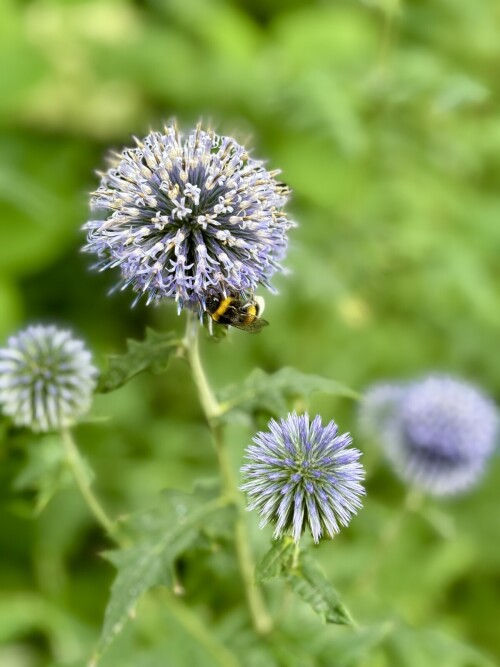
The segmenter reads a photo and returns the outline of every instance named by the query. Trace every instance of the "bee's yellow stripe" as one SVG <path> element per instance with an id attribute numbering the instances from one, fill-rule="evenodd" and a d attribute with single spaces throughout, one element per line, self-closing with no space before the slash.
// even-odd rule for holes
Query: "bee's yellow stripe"
<path id="1" fill-rule="evenodd" d="M 230 296 L 223 299 L 218 306 L 216 310 L 212 313 L 212 317 L 215 321 L 219 321 L 220 317 L 222 317 L 234 299 L 235 298 Z"/>
<path id="2" fill-rule="evenodd" d="M 248 325 L 252 323 L 257 315 L 257 309 L 256 305 L 250 305 L 247 310 L 247 315 L 244 321 L 244 325 Z"/>

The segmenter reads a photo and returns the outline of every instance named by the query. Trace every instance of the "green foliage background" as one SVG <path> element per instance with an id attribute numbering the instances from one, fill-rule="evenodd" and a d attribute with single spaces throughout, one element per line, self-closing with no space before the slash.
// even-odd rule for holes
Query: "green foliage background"
<path id="1" fill-rule="evenodd" d="M 281 295 L 267 298 L 268 330 L 255 337 L 236 332 L 223 342 L 203 345 L 207 365 L 216 387 L 240 381 L 256 366 L 270 372 L 288 366 L 333 378 L 357 390 L 380 378 L 407 378 L 429 370 L 446 370 L 478 382 L 500 400 L 500 269 L 500 116 L 499 112 L 500 6 L 497 0 L 135 0 L 2 0 L 0 7 L 0 338 L 28 322 L 53 321 L 71 327 L 89 342 L 100 363 L 106 353 L 124 351 L 126 338 L 143 338 L 146 325 L 165 330 L 183 328 L 172 306 L 130 309 L 130 292 L 106 296 L 116 277 L 90 272 L 91 259 L 80 253 L 88 196 L 109 146 L 119 148 L 173 116 L 186 128 L 202 117 L 256 149 L 294 190 L 293 215 L 301 225 L 292 232 L 288 264 L 292 274 L 275 280 Z M 219 553 L 218 572 L 191 563 L 185 581 L 187 600 L 217 640 L 230 647 L 243 666 L 467 667 L 490 664 L 499 656 L 498 609 L 500 586 L 499 460 L 497 456 L 480 488 L 461 500 L 428 504 L 423 513 L 408 515 L 381 560 L 377 577 L 367 577 L 381 534 L 401 509 L 405 491 L 381 462 L 372 443 L 358 441 L 369 474 L 366 507 L 345 533 L 316 550 L 318 557 L 362 626 L 354 640 L 350 630 L 323 625 L 298 602 L 287 601 L 282 639 L 275 647 L 254 639 L 237 604 L 242 592 L 231 562 Z M 99 554 L 109 547 L 62 470 L 58 483 L 64 487 L 33 520 L 34 494 L 26 477 L 13 484 L 29 457 L 37 475 L 54 451 L 13 433 L 6 422 L 1 426 L 0 667 L 82 666 L 97 638 L 114 570 Z M 111 419 L 82 425 L 76 434 L 96 472 L 96 487 L 108 507 L 117 514 L 150 507 L 163 487 L 190 489 L 194 479 L 215 473 L 215 458 L 188 373 L 182 363 L 173 363 L 165 376 L 140 375 L 117 392 L 97 397 L 92 416 Z M 104 667 L 204 666 L 222 664 L 184 633 L 159 591 L 143 600 L 137 617 L 101 662 Z M 357 435 L 353 401 L 316 394 L 311 407 Z M 230 432 L 235 468 L 250 437 L 248 426 L 234 425 Z M 254 521 L 256 552 L 264 553 L 271 533 L 259 531 Z"/>

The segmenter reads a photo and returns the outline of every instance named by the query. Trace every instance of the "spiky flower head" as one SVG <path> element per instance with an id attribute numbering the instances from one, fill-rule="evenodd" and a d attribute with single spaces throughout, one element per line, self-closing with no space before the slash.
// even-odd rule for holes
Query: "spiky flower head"
<path id="1" fill-rule="evenodd" d="M 496 406 L 481 390 L 470 384 L 445 375 L 432 375 L 408 384 L 400 383 L 376 385 L 365 394 L 360 414 L 361 426 L 366 432 L 376 436 L 397 474 L 404 480 L 433 495 L 457 494 L 472 486 L 478 481 L 493 450 L 499 433 L 499 418 Z"/>
<path id="2" fill-rule="evenodd" d="M 160 132 L 152 132 L 142 140 L 136 140 L 137 147 L 126 149 L 111 158 L 111 167 L 102 175 L 101 184 L 91 199 L 91 206 L 97 217 L 84 225 L 88 233 L 86 251 L 96 253 L 100 259 L 99 268 L 119 267 L 122 274 L 121 287 L 130 286 L 149 303 L 168 297 L 176 300 L 179 312 L 185 307 L 203 313 L 208 295 L 246 295 L 254 292 L 260 284 L 270 288 L 269 280 L 275 272 L 282 269 L 280 262 L 285 256 L 287 245 L 287 231 L 292 225 L 283 210 L 288 194 L 288 188 L 275 179 L 279 171 L 267 171 L 262 161 L 251 158 L 247 150 L 232 138 L 198 127 L 184 137 L 173 123 Z"/>
<path id="3" fill-rule="evenodd" d="M 299 415 L 293 413 L 278 422 L 274 420 L 269 421 L 269 431 L 257 433 L 246 453 L 247 463 L 241 468 L 245 481 L 241 489 L 246 490 L 249 500 L 248 510 L 257 509 L 262 518 L 261 527 L 269 523 L 275 523 L 274 537 L 278 538 L 284 534 L 291 533 L 296 543 L 308 525 L 315 543 L 325 534 L 332 538 L 340 529 L 339 524 L 347 526 L 352 516 L 361 506 L 360 496 L 364 494 L 363 485 L 364 471 L 358 460 L 361 454 L 357 449 L 348 448 L 352 441 L 348 433 L 338 435 L 338 427 L 333 420 L 323 428 L 320 416 L 316 416 L 310 424 L 309 414 Z"/>
<path id="4" fill-rule="evenodd" d="M 97 369 L 93 366 L 91 355 L 82 342 L 73 338 L 71 332 L 59 329 L 54 326 L 31 326 L 9 339 L 6 347 L 0 350 L 0 409 L 7 415 L 11 417 L 16 425 L 28 427 L 35 431 L 43 432 L 60 429 L 71 425 L 90 408 L 93 392 L 96 383 Z"/>

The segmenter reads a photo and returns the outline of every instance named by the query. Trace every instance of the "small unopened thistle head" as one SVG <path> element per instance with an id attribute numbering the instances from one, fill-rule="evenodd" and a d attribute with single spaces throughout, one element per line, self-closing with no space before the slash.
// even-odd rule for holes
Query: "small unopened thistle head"
<path id="1" fill-rule="evenodd" d="M 90 408 L 93 392 L 96 382 L 97 370 L 92 364 L 92 358 L 82 342 L 73 338 L 70 332 L 58 329 L 54 326 L 31 326 L 9 339 L 6 347 L 0 350 L 0 411 L 11 417 L 16 425 L 28 427 L 35 431 L 43 432 L 60 429 L 71 425 Z"/>
<path id="2" fill-rule="evenodd" d="M 282 270 L 280 263 L 286 254 L 288 230 L 292 225 L 283 210 L 289 190 L 275 178 L 279 171 L 267 171 L 263 162 L 250 157 L 246 149 L 230 137 L 218 135 L 211 130 L 203 130 L 199 126 L 184 137 L 173 123 L 160 132 L 152 132 L 133 147 L 113 156 L 110 167 L 102 176 L 100 187 L 92 195 L 91 206 L 97 216 L 83 227 L 89 233 L 84 250 L 98 254 L 101 269 L 120 267 L 122 278 L 120 285 L 124 288 L 129 285 L 150 303 L 167 297 L 176 300 L 179 312 L 184 307 L 203 313 L 206 299 L 209 294 L 230 295 L 253 293 L 260 284 L 270 288 L 269 280 L 276 271 Z"/>
<path id="3" fill-rule="evenodd" d="M 495 404 L 477 388 L 465 382 L 444 375 L 433 375 L 408 384 L 390 384 L 376 385 L 366 393 L 360 414 L 361 425 L 366 432 L 375 433 L 389 460 L 401 478 L 434 495 L 456 494 L 472 486 L 478 481 L 493 450 L 499 433 L 499 417 Z"/>
<path id="4" fill-rule="evenodd" d="M 279 422 L 270 420 L 269 431 L 257 433 L 246 453 L 248 463 L 241 467 L 245 482 L 242 487 L 249 497 L 249 510 L 257 509 L 262 518 L 261 527 L 269 523 L 275 524 L 274 538 L 290 533 L 297 543 L 307 525 L 316 543 L 322 535 L 334 536 L 339 530 L 341 525 L 346 526 L 361 504 L 360 497 L 365 493 L 362 484 L 364 472 L 359 460 L 361 453 L 356 449 L 350 448 L 351 438 L 349 434 L 338 435 L 338 427 L 334 421 L 323 427 L 319 415 L 311 423 L 308 414 L 298 416 L 295 412 Z"/>

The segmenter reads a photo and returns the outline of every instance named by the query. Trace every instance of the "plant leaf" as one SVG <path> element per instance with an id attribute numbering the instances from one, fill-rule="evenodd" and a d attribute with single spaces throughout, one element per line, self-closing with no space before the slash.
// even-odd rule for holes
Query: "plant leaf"
<path id="1" fill-rule="evenodd" d="M 256 568 L 256 580 L 261 583 L 277 577 L 282 578 L 299 597 L 313 608 L 316 613 L 327 623 L 342 625 L 354 625 L 353 621 L 349 613 L 342 603 L 337 592 L 328 580 L 315 560 L 307 552 L 301 552 L 298 563 L 294 563 L 294 553 L 295 547 L 293 541 L 289 536 L 277 541 L 276 540 Z"/>
<path id="2" fill-rule="evenodd" d="M 105 553 L 105 557 L 114 564 L 118 571 L 111 589 L 111 594 L 105 614 L 103 629 L 94 659 L 96 665 L 102 654 L 120 632 L 129 618 L 133 617 L 136 605 L 142 595 L 151 588 L 159 585 L 172 586 L 172 567 L 176 559 L 196 542 L 199 536 L 204 534 L 213 524 L 220 525 L 233 519 L 234 507 L 224 498 L 215 495 L 212 489 L 205 487 L 198 487 L 192 495 L 174 490 L 164 492 L 161 505 L 154 510 L 129 517 L 124 523 L 123 527 L 133 539 L 133 546 Z"/>
<path id="3" fill-rule="evenodd" d="M 159 333 L 147 328 L 145 341 L 127 340 L 127 352 L 121 355 L 109 355 L 108 360 L 108 369 L 101 375 L 97 391 L 103 393 L 108 393 L 122 386 L 139 373 L 147 370 L 159 375 L 166 371 L 172 356 L 180 345 L 180 341 L 175 333 Z"/>
<path id="4" fill-rule="evenodd" d="M 285 578 L 294 592 L 303 600 L 310 605 L 317 614 L 327 623 L 342 625 L 354 625 L 353 621 L 349 613 L 342 603 L 337 592 L 328 580 L 315 560 L 308 553 L 302 553 L 298 566 L 287 571 Z"/>
<path id="5" fill-rule="evenodd" d="M 243 411 L 249 414 L 254 415 L 260 412 L 265 412 L 275 416 L 280 416 L 288 411 L 289 403 L 295 399 L 304 398 L 315 392 L 321 392 L 355 399 L 359 398 L 358 394 L 344 385 L 334 380 L 317 375 L 307 374 L 290 367 L 286 367 L 272 374 L 269 374 L 257 368 L 241 385 L 231 386 L 221 392 L 220 399 L 225 414 L 223 418 L 231 417 L 232 411 Z"/>
<path id="6" fill-rule="evenodd" d="M 289 570 L 291 566 L 293 557 L 294 545 L 292 538 L 284 538 L 281 540 L 274 541 L 271 547 L 257 566 L 256 569 L 256 583 L 265 582 L 273 578 L 281 576 Z"/>

